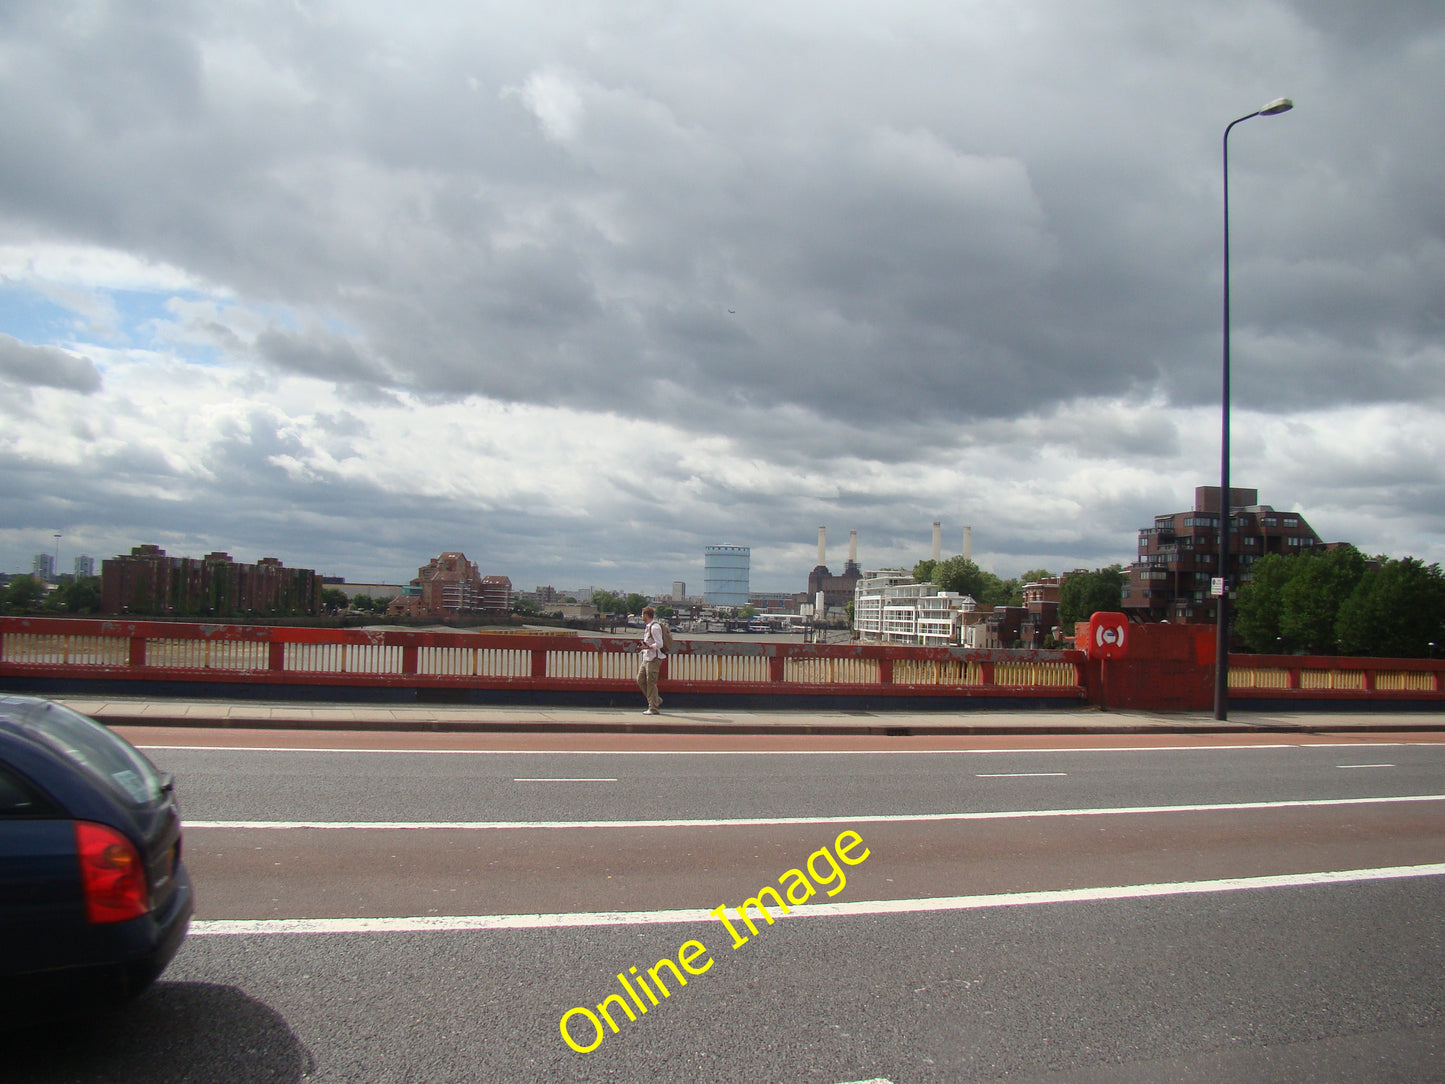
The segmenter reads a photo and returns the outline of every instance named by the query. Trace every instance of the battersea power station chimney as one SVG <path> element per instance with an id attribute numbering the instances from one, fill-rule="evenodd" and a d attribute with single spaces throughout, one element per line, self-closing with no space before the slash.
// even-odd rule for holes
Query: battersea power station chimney
<path id="1" fill-rule="evenodd" d="M 938 562 L 941 558 L 942 539 L 941 536 L 941 521 L 933 521 L 933 528 L 931 556 L 934 562 Z"/>
<path id="2" fill-rule="evenodd" d="M 817 565 L 821 567 L 826 565 L 826 527 L 820 526 L 818 530 L 818 540 Z"/>

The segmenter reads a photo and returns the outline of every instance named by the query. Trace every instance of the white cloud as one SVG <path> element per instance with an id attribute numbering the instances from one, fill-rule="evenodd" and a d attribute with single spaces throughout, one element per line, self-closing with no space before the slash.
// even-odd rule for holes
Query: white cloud
<path id="1" fill-rule="evenodd" d="M 519 583 L 585 581 L 654 588 L 700 579 L 702 546 L 725 539 L 752 545 L 757 586 L 802 588 L 819 522 L 838 540 L 857 527 L 863 564 L 909 563 L 926 553 L 933 518 L 1001 573 L 1128 560 L 1137 530 L 1217 478 L 1220 249 L 1219 137 L 1225 122 L 1283 92 L 1297 98 L 1293 114 L 1240 128 L 1232 148 L 1236 481 L 1361 547 L 1441 559 L 1441 403 L 1445 382 L 1445 231 L 1437 191 L 1445 148 L 1438 124 L 1445 14 L 1430 5 L 1229 3 L 1181 11 L 1123 3 L 1006 2 L 802 5 L 406 5 L 371 2 L 179 8 L 158 19 L 142 5 L 94 5 L 69 23 L 60 4 L 0 15 L 0 378 L 10 390 L 0 451 L 0 568 L 22 568 L 60 527 L 74 543 L 120 552 L 141 541 L 285 559 L 358 578 L 405 576 L 438 550 L 457 547 Z"/>

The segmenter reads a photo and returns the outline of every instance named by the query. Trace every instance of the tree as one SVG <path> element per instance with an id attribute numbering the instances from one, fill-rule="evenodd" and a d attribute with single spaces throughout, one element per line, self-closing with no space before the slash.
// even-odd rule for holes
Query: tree
<path id="1" fill-rule="evenodd" d="M 1086 621 L 1096 612 L 1115 612 L 1121 610 L 1123 588 L 1126 576 L 1121 566 L 1116 564 L 1090 572 L 1076 572 L 1069 575 L 1061 583 L 1059 595 L 1059 625 L 1067 631 L 1072 630 L 1077 622 Z"/>
<path id="2" fill-rule="evenodd" d="M 939 563 L 931 559 L 925 559 L 916 563 L 912 570 L 912 576 L 915 582 L 920 583 L 932 582 L 935 569 Z"/>
<path id="3" fill-rule="evenodd" d="M 1438 564 L 1425 565 L 1418 559 L 1408 557 L 1382 563 L 1379 567 L 1366 570 L 1350 595 L 1340 607 L 1335 630 L 1341 652 L 1345 654 L 1405 658 L 1427 657 L 1432 643 L 1439 645 L 1445 624 L 1445 577 Z"/>
<path id="4" fill-rule="evenodd" d="M 1283 589 L 1294 573 L 1299 557 L 1272 553 L 1257 561 L 1252 567 L 1250 578 L 1239 590 L 1232 620 L 1232 629 L 1252 652 L 1270 654 L 1283 648 L 1280 624 L 1283 607 Z"/>
<path id="5" fill-rule="evenodd" d="M 37 608 L 46 591 L 44 584 L 32 575 L 19 575 L 11 580 L 4 593 L 4 605 L 7 612 L 22 613 L 29 612 Z"/>
<path id="6" fill-rule="evenodd" d="M 972 596 L 980 605 L 997 606 L 1008 605 L 1017 587 L 1017 581 L 1003 581 L 993 573 L 982 570 L 974 561 L 961 555 L 955 555 L 936 563 L 920 562 L 915 571 L 931 565 L 931 581 L 942 590 Z"/>
<path id="7" fill-rule="evenodd" d="M 610 591 L 599 589 L 592 592 L 591 603 L 599 614 L 605 614 L 625 612 L 625 605 L 621 597 Z"/>
<path id="8" fill-rule="evenodd" d="M 321 602 L 324 609 L 333 612 L 349 608 L 350 600 L 344 591 L 334 587 L 323 587 L 321 594 Z"/>
<path id="9" fill-rule="evenodd" d="M 928 579 L 942 590 L 969 595 L 981 602 L 986 585 L 984 573 L 975 562 L 960 555 L 956 555 L 935 563 L 923 562 L 932 565 Z"/>
<path id="10" fill-rule="evenodd" d="M 648 604 L 648 600 L 644 595 L 634 592 L 627 595 L 623 604 L 625 612 L 630 615 L 639 615 Z"/>
<path id="11" fill-rule="evenodd" d="M 1354 590 L 1366 571 L 1364 557 L 1352 546 L 1342 546 L 1323 552 L 1309 552 L 1295 559 L 1297 563 L 1289 580 L 1281 589 L 1280 635 L 1287 648 L 1300 648 L 1311 654 L 1336 654 L 1339 646 L 1335 628 L 1341 606 Z"/>
<path id="12" fill-rule="evenodd" d="M 96 613 L 100 611 L 102 602 L 100 579 L 94 576 L 82 576 L 78 577 L 63 577 L 61 585 L 55 593 L 60 606 L 68 613 Z"/>

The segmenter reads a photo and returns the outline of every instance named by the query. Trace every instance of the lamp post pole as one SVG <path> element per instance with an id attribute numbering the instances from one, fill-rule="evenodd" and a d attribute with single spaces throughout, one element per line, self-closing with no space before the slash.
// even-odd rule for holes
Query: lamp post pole
<path id="1" fill-rule="evenodd" d="M 1258 116 L 1273 116 L 1291 109 L 1294 103 L 1286 97 L 1271 102 L 1261 109 L 1231 122 L 1224 131 L 1222 146 L 1223 181 L 1223 336 L 1222 381 L 1221 468 L 1218 547 L 1219 555 L 1219 590 L 1216 613 L 1216 659 L 1214 701 L 1215 720 L 1226 720 L 1228 711 L 1229 569 L 1231 503 L 1230 498 L 1230 243 L 1228 188 L 1228 139 L 1233 126 Z"/>

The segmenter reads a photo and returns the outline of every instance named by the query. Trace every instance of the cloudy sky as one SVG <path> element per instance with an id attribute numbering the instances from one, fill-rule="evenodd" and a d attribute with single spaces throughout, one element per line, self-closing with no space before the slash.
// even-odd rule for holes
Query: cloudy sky
<path id="1" fill-rule="evenodd" d="M 970 524 L 978 563 L 1002 576 L 1131 561 L 1138 531 L 1219 479 L 1222 252 L 1221 136 L 1227 123 L 1287 95 L 1295 110 L 1242 123 L 1230 135 L 1234 483 L 1370 552 L 1445 561 L 1445 7 L 1436 0 L 1198 0 L 826 0 L 553 0 L 6 0 L 0 7 L 0 571 L 27 571 L 36 552 L 108 557 L 149 541 L 183 557 L 222 549 L 247 562 L 267 555 L 354 581 L 404 581 L 438 551 L 456 549 L 515 584 L 701 590 L 705 544 L 751 545 L 754 590 L 802 590 L 825 524 L 835 572 L 854 528 L 865 569 L 927 557 L 935 519 L 952 553 Z"/>

